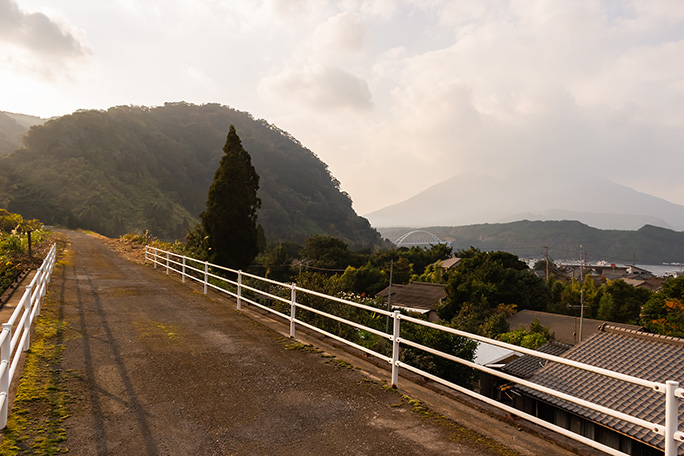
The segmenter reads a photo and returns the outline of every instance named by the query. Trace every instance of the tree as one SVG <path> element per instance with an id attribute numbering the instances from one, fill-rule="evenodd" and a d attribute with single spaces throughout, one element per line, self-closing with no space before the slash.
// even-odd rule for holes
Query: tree
<path id="1" fill-rule="evenodd" d="M 652 295 L 651 297 L 641 309 L 640 322 L 646 330 L 654 333 L 678 337 L 684 337 L 684 275 L 676 278 L 671 278 L 663 282 L 661 291 Z"/>
<path id="2" fill-rule="evenodd" d="M 498 340 L 531 349 L 537 349 L 548 342 L 553 339 L 553 334 L 551 334 L 549 328 L 541 325 L 538 319 L 535 319 L 530 325 L 528 329 L 522 327 L 510 332 L 502 333 L 497 336 Z"/>
<path id="3" fill-rule="evenodd" d="M 519 309 L 546 310 L 550 297 L 549 289 L 544 280 L 538 277 L 515 255 L 504 252 L 483 252 L 477 249 L 471 249 L 456 253 L 462 259 L 450 274 L 446 290 L 447 296 L 445 302 L 438 310 L 440 318 L 449 321 L 458 315 L 464 303 L 488 309 L 494 309 L 500 304 L 516 304 Z"/>
<path id="4" fill-rule="evenodd" d="M 305 245 L 300 254 L 305 261 L 310 265 L 317 268 L 328 269 L 339 269 L 344 270 L 349 264 L 351 256 L 348 246 L 345 242 L 335 237 L 324 235 L 317 235 L 308 238 Z"/>
<path id="5" fill-rule="evenodd" d="M 599 301 L 599 305 L 597 315 L 598 319 L 614 322 L 637 324 L 640 316 L 642 306 L 648 301 L 652 294 L 651 292 L 645 289 L 633 287 L 622 280 L 610 281 L 602 287 L 605 290 Z"/>
<path id="6" fill-rule="evenodd" d="M 209 191 L 205 210 L 200 216 L 202 226 L 208 237 L 209 257 L 213 263 L 232 268 L 241 269 L 249 266 L 257 254 L 258 233 L 256 219 L 256 213 L 262 202 L 257 196 L 259 185 L 259 177 L 251 163 L 251 157 L 244 149 L 233 125 L 231 125 L 224 148 L 225 154 L 222 158 Z"/>

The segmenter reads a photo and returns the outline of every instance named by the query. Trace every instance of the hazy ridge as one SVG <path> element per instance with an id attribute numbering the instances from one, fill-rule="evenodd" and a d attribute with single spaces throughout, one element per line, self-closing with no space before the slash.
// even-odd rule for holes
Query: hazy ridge
<path id="1" fill-rule="evenodd" d="M 500 223 L 521 220 L 576 220 L 599 229 L 636 230 L 647 224 L 680 231 L 684 231 L 684 207 L 607 180 L 598 178 L 574 179 L 565 175 L 547 176 L 517 176 L 501 179 L 470 174 L 461 174 L 433 186 L 409 199 L 365 215 L 373 225 L 379 227 L 408 226 L 459 226 L 484 223 Z"/>
<path id="2" fill-rule="evenodd" d="M 580 260 L 580 248 L 587 262 L 603 260 L 629 264 L 634 260 L 639 264 L 684 263 L 684 233 L 648 225 L 634 231 L 624 230 L 600 230 L 575 221 L 531 221 L 525 220 L 510 223 L 492 224 L 479 224 L 452 227 L 436 226 L 423 228 L 445 241 L 451 242 L 456 250 L 475 247 L 485 251 L 493 251 L 500 250 L 510 252 L 524 258 L 541 258 L 545 253 L 545 247 L 549 247 L 549 254 L 552 258 Z M 382 235 L 392 241 L 415 228 L 397 227 L 379 229 Z"/>

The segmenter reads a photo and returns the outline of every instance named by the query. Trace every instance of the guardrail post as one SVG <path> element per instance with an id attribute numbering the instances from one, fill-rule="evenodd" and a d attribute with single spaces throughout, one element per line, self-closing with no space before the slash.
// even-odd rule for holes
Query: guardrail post
<path id="1" fill-rule="evenodd" d="M 32 285 L 26 285 L 26 293 L 28 293 L 28 297 L 25 301 L 24 308 L 25 306 L 24 312 L 26 313 L 26 317 L 24 321 L 24 329 L 23 329 L 26 333 L 26 337 L 24 346 L 22 351 L 28 351 L 30 348 L 30 344 L 31 334 L 30 336 L 31 323 L 30 312 L 32 304 L 33 299 L 32 295 L 33 295 Z"/>
<path id="2" fill-rule="evenodd" d="M 154 248 L 153 259 L 153 268 L 156 269 L 157 267 L 157 256 L 158 258 L 157 250 L 158 249 Z"/>
<path id="3" fill-rule="evenodd" d="M 166 275 L 169 275 L 169 252 L 167 252 L 166 255 Z"/>
<path id="4" fill-rule="evenodd" d="M 238 269 L 237 286 L 237 310 L 239 311 L 241 310 L 242 292 L 242 271 Z"/>
<path id="5" fill-rule="evenodd" d="M 52 274 L 56 260 L 56 244 L 53 244 L 53 245 L 48 255 L 48 258 L 50 258 L 49 263 L 48 270 L 47 283 L 50 283 Z"/>
<path id="6" fill-rule="evenodd" d="M 208 265 L 209 265 L 208 261 L 205 261 L 204 278 L 204 286 L 203 291 L 205 295 L 207 294 L 208 286 Z"/>
<path id="7" fill-rule="evenodd" d="M 144 254 L 144 264 L 147 265 L 148 261 L 148 247 L 149 246 L 145 245 Z"/>
<path id="8" fill-rule="evenodd" d="M 45 296 L 46 292 L 47 285 L 44 280 L 44 274 L 41 274 L 38 283 L 38 290 L 35 302 L 35 317 L 38 317 L 40 315 L 42 299 Z M 31 323 L 34 321 L 32 319 Z"/>
<path id="9" fill-rule="evenodd" d="M 185 283 L 186 281 L 186 258 L 184 255 L 182 258 L 182 283 Z"/>
<path id="10" fill-rule="evenodd" d="M 291 300 L 290 323 L 290 338 L 295 338 L 295 334 L 296 312 L 296 284 L 292 283 L 291 286 Z"/>
<path id="11" fill-rule="evenodd" d="M 679 386 L 679 383 L 675 381 L 666 381 L 665 402 L 665 449 L 664 456 L 677 456 L 679 444 L 674 436 L 678 432 L 679 412 L 679 399 L 675 394 L 675 392 Z"/>
<path id="12" fill-rule="evenodd" d="M 392 355 L 392 373 L 391 386 L 396 388 L 398 385 L 398 373 L 399 369 L 398 365 L 399 357 L 399 347 L 400 325 L 400 311 L 396 310 L 393 314 L 393 333 L 392 340 L 393 344 Z"/>
<path id="13" fill-rule="evenodd" d="M 4 428 L 7 423 L 9 400 L 9 390 L 10 380 L 9 376 L 10 370 L 11 346 L 11 333 L 12 325 L 8 323 L 4 323 L 2 326 L 2 334 L 6 333 L 0 352 L 0 365 L 4 368 L 2 376 L 0 376 L 0 396 L 3 396 L 2 406 L 0 409 L 0 428 Z"/>

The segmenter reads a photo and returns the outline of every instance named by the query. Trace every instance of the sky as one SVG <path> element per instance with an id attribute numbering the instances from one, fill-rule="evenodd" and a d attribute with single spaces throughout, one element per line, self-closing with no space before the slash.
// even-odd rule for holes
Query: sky
<path id="1" fill-rule="evenodd" d="M 406 199 L 435 184 L 462 173 L 500 177 L 519 176 L 521 184 L 534 186 L 538 176 L 575 175 L 579 186 L 586 176 L 600 177 L 684 205 L 684 3 L 680 0 L 506 0 L 110 0 L 102 3 L 89 0 L 0 0 L 0 110 L 46 117 L 62 115 L 81 109 L 104 109 L 119 105 L 159 106 L 170 101 L 223 104 L 264 119 L 294 136 L 324 161 L 352 199 L 357 213 L 365 214 Z"/>

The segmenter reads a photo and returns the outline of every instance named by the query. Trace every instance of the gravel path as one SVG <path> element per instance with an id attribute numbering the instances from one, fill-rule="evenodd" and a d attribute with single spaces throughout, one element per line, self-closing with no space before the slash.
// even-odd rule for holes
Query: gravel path
<path id="1" fill-rule="evenodd" d="M 208 298 L 158 271 L 126 260 L 113 253 L 101 241 L 82 233 L 68 232 L 71 243 L 65 260 L 56 268 L 46 305 L 56 306 L 59 317 L 66 322 L 62 368 L 74 371 L 67 391 L 75 398 L 69 406 L 71 417 L 66 420 L 68 454 L 79 455 L 425 455 L 477 455 L 514 454 L 504 449 L 491 449 L 458 441 L 456 428 L 411 411 L 412 406 L 395 391 L 385 389 L 362 374 L 314 351 L 286 349 L 293 342 L 234 309 L 234 304 Z"/>

